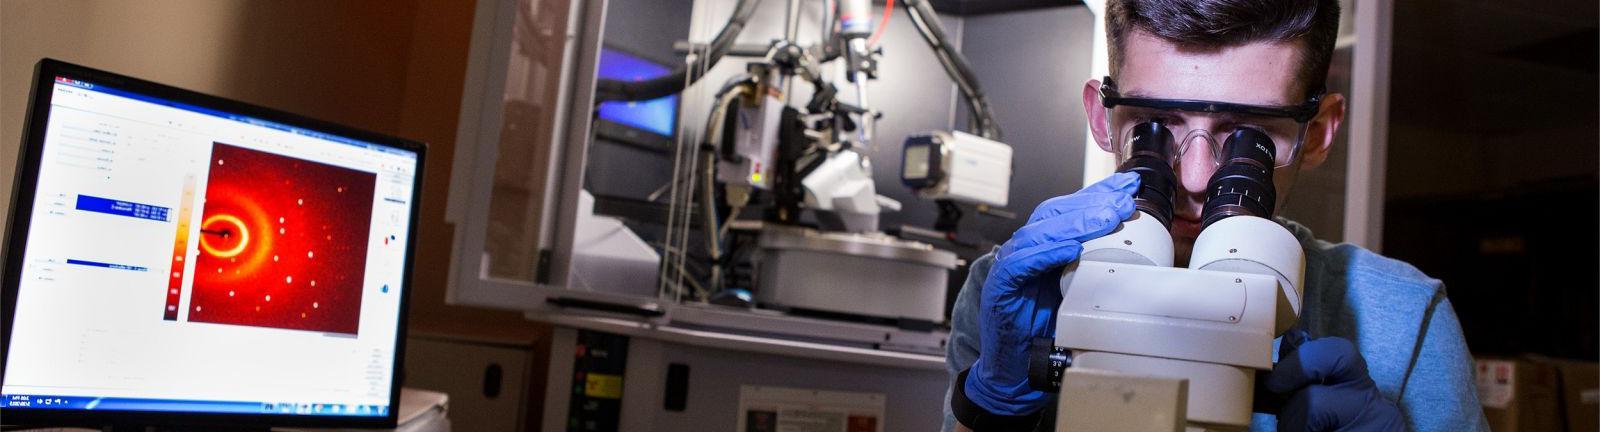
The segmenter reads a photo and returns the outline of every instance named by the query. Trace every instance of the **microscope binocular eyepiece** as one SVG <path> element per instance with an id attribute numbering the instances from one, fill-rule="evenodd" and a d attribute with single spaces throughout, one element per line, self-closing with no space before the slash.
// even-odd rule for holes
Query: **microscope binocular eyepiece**
<path id="1" fill-rule="evenodd" d="M 1156 218 L 1164 227 L 1170 229 L 1173 212 L 1173 199 L 1175 179 L 1171 164 L 1173 158 L 1174 138 L 1171 132 L 1159 122 L 1148 122 L 1134 126 L 1128 148 L 1128 159 L 1118 167 L 1118 172 L 1131 172 L 1140 175 L 1140 186 L 1134 197 L 1136 209 Z"/>
<path id="2" fill-rule="evenodd" d="M 1275 204 L 1276 192 L 1272 179 L 1276 148 L 1268 135 L 1256 129 L 1240 128 L 1229 135 L 1222 148 L 1220 166 L 1207 185 L 1208 195 L 1202 211 L 1202 229 L 1221 219 L 1242 215 L 1271 218 Z M 1174 159 L 1174 137 L 1167 127 L 1159 122 L 1152 121 L 1133 126 L 1127 148 L 1128 157 L 1116 171 L 1137 173 L 1140 177 L 1140 187 L 1134 196 L 1136 209 L 1152 216 L 1169 229 L 1173 213 L 1173 202 L 1176 180 L 1171 164 Z"/>
<path id="3" fill-rule="evenodd" d="M 1254 216 L 1271 219 L 1275 205 L 1276 193 L 1272 178 L 1275 160 L 1275 146 L 1268 135 L 1258 130 L 1247 128 L 1241 128 L 1229 135 L 1223 146 L 1220 166 L 1208 183 L 1208 196 L 1203 208 L 1201 230 L 1220 220 L 1234 216 Z"/>

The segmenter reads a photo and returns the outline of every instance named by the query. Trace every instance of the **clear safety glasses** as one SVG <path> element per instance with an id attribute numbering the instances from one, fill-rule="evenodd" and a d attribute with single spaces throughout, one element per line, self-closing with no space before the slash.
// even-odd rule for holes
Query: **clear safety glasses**
<path id="1" fill-rule="evenodd" d="M 1214 163 L 1221 164 L 1222 147 L 1229 135 L 1241 128 L 1255 129 L 1268 134 L 1275 146 L 1275 165 L 1280 168 L 1290 165 L 1297 159 L 1309 122 L 1317 113 L 1323 92 L 1316 92 L 1299 106 L 1266 106 L 1198 100 L 1165 99 L 1122 97 L 1109 76 L 1102 81 L 1100 92 L 1103 105 L 1108 109 L 1109 132 L 1120 157 L 1127 157 L 1132 139 L 1132 129 L 1137 125 L 1154 121 L 1166 126 L 1174 138 L 1173 147 L 1167 154 L 1172 158 L 1168 162 L 1175 165 L 1195 141 L 1203 141 L 1202 145 L 1209 151 Z"/>

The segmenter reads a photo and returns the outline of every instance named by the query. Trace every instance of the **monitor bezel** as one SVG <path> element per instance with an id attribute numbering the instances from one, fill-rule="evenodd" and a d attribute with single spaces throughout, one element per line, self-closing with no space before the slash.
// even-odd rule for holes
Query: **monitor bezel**
<path id="1" fill-rule="evenodd" d="M 23 253 L 11 253 L 25 249 L 34 202 L 50 104 L 56 76 L 102 85 L 166 100 L 246 116 L 412 152 L 417 156 L 403 275 L 400 285 L 400 306 L 394 352 L 392 380 L 387 416 L 367 417 L 302 414 L 269 414 L 31 409 L 6 408 L 0 402 L 0 414 L 7 424 L 28 425 L 87 426 L 96 427 L 112 425 L 166 426 L 297 427 L 396 428 L 400 405 L 407 324 L 415 256 L 426 144 L 315 119 L 48 58 L 43 58 L 36 65 L 17 163 L 2 255 L 4 260 L 1 308 L 4 327 L 0 331 L 0 380 L 3 380 L 20 282 Z"/>

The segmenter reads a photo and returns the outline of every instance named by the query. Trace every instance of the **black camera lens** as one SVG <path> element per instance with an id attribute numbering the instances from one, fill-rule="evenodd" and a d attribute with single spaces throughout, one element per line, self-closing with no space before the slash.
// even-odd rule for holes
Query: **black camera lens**
<path id="1" fill-rule="evenodd" d="M 1271 218 L 1275 204 L 1276 194 L 1272 178 L 1275 158 L 1275 147 L 1270 137 L 1264 133 L 1254 129 L 1242 128 L 1229 135 L 1223 146 L 1221 166 L 1208 182 L 1209 193 L 1202 212 L 1202 229 L 1219 220 L 1241 215 Z"/>
<path id="2" fill-rule="evenodd" d="M 1131 172 L 1140 175 L 1140 186 L 1134 197 L 1136 209 L 1154 217 L 1169 229 L 1173 211 L 1173 197 L 1175 178 L 1171 165 L 1174 138 L 1171 132 L 1159 122 L 1148 122 L 1136 125 L 1132 128 L 1129 149 L 1129 158 L 1118 167 L 1118 172 Z"/>

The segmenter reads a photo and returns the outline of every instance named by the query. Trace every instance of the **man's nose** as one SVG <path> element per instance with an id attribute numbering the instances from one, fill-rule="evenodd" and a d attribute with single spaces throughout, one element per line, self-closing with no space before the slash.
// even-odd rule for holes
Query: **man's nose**
<path id="1" fill-rule="evenodd" d="M 1207 185 L 1216 168 L 1216 162 L 1213 153 L 1209 135 L 1199 134 L 1182 138 L 1189 140 L 1175 170 L 1183 193 L 1190 200 L 1203 200 Z"/>

